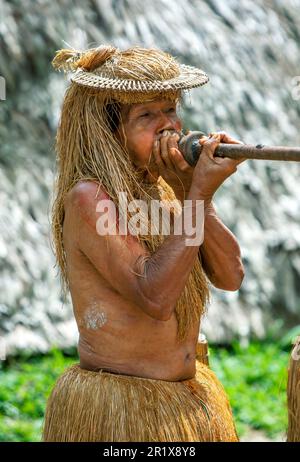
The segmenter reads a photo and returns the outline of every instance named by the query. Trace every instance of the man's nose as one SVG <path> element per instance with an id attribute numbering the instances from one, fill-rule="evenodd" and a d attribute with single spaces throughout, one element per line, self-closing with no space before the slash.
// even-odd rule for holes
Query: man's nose
<path id="1" fill-rule="evenodd" d="M 174 120 L 174 117 L 169 117 L 168 114 L 161 112 L 158 130 L 158 134 L 161 135 L 165 130 L 172 131 L 177 131 L 181 128 L 179 126 L 180 124 L 178 120 Z"/>

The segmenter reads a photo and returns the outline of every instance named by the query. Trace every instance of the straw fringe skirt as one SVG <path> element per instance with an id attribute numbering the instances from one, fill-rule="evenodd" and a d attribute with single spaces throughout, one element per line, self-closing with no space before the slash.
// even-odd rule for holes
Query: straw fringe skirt
<path id="1" fill-rule="evenodd" d="M 288 405 L 288 421 L 287 442 L 300 442 L 300 336 L 296 339 L 290 359 L 288 371 L 287 401 Z"/>
<path id="2" fill-rule="evenodd" d="M 81 369 L 77 364 L 68 368 L 58 380 L 47 403 L 43 434 L 43 441 L 68 442 L 177 442 L 216 441 L 238 441 L 235 427 L 229 402 L 223 387 L 209 367 L 197 361 L 196 365 L 197 369 L 196 376 L 192 379 L 174 382 L 114 374 L 104 371 L 94 372 Z"/>

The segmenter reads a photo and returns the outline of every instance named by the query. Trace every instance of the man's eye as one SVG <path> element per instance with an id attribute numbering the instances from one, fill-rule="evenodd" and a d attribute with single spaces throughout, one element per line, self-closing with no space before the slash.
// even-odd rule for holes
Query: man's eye
<path id="1" fill-rule="evenodd" d="M 146 117 L 150 115 L 150 113 L 148 112 L 146 113 L 144 113 L 139 116 L 141 117 Z"/>
<path id="2" fill-rule="evenodd" d="M 175 112 L 176 112 L 175 108 L 170 108 L 170 110 L 169 108 L 167 112 L 169 113 L 172 112 L 170 113 Z"/>

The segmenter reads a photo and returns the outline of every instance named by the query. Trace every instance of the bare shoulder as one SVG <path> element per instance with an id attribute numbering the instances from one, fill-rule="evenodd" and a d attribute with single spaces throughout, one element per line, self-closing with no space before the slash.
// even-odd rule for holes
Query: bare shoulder
<path id="1" fill-rule="evenodd" d="M 101 212 L 99 205 L 100 201 L 110 201 L 111 208 L 110 206 L 105 213 L 106 214 L 106 218 L 112 226 L 116 225 L 116 230 L 118 230 L 118 211 L 113 202 L 111 203 L 112 200 L 103 187 L 99 183 L 91 181 L 79 181 L 68 193 L 65 200 L 65 209 L 78 228 L 84 231 L 82 238 L 83 239 L 87 238 L 87 233 L 91 238 L 91 232 L 94 237 L 100 238 L 97 233 L 97 224 Z M 139 251 L 143 246 L 136 237 L 128 231 L 127 235 L 118 235 L 120 241 L 125 243 L 131 248 L 136 247 Z M 115 241 L 117 239 L 109 239 Z"/>
<path id="2" fill-rule="evenodd" d="M 102 186 L 98 183 L 93 181 L 79 181 L 67 194 L 64 202 L 65 210 L 68 210 L 71 214 L 83 219 L 94 226 L 96 219 L 96 209 L 98 202 L 105 199 L 109 199 L 109 197 Z"/>
<path id="3" fill-rule="evenodd" d="M 102 199 L 109 198 L 103 187 L 98 183 L 93 181 L 84 181 L 82 180 L 77 183 L 67 194 L 65 201 L 66 205 L 78 206 L 83 205 L 87 206 L 96 202 Z"/>

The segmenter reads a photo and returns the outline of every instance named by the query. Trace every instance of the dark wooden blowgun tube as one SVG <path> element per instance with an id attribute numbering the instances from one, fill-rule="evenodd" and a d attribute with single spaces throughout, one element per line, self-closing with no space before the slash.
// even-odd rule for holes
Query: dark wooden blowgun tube
<path id="1" fill-rule="evenodd" d="M 300 147 L 290 147 L 272 146 L 241 144 L 230 144 L 220 143 L 214 154 L 217 157 L 226 157 L 234 159 L 239 159 L 243 158 L 250 159 L 274 160 L 287 161 L 295 161 L 300 162 Z M 202 132 L 198 131 L 193 131 L 186 135 L 182 135 L 178 143 L 179 149 L 188 163 L 192 166 L 196 164 L 201 152 L 203 146 L 199 143 L 199 139 L 206 135 Z"/>

